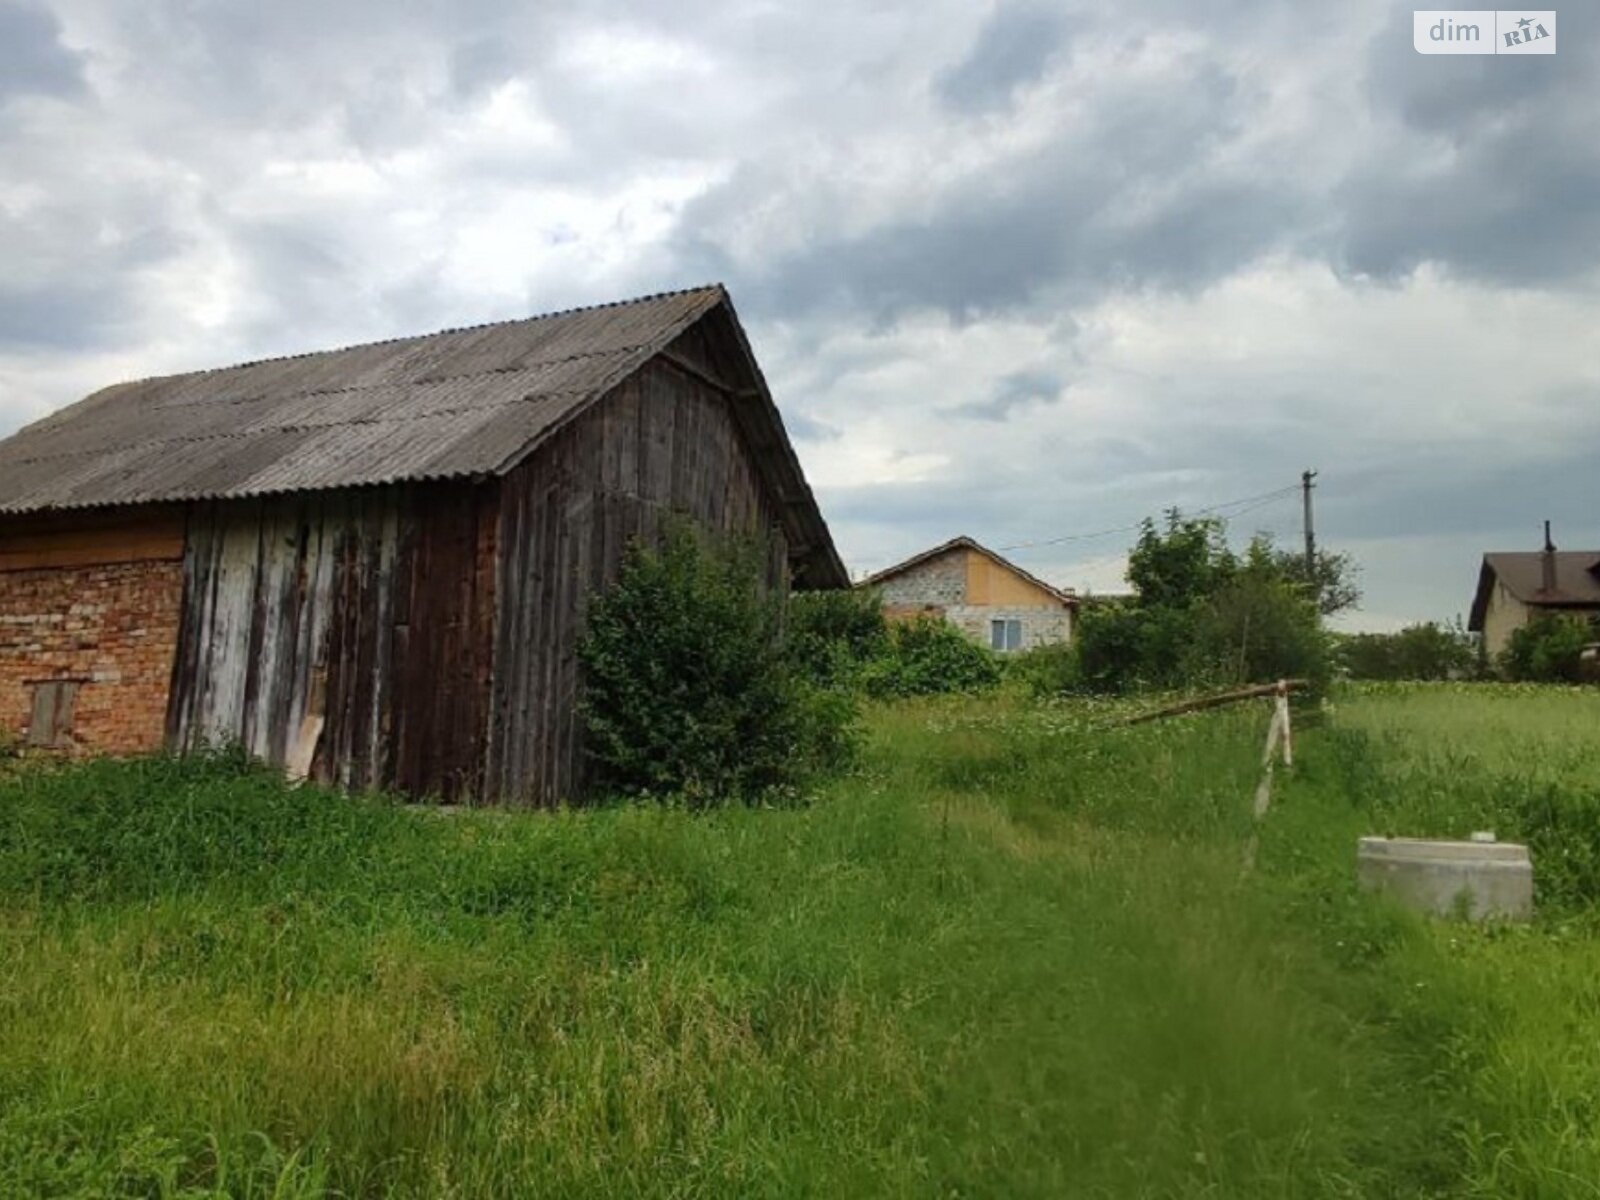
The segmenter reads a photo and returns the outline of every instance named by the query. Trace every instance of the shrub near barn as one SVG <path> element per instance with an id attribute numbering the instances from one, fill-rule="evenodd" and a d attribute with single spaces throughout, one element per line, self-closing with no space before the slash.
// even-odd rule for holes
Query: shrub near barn
<path id="1" fill-rule="evenodd" d="M 843 688 L 883 699 L 940 694 L 981 692 L 998 684 L 1002 671 L 1000 658 L 943 619 L 924 615 L 893 622 L 887 622 L 879 595 L 872 588 L 846 591 L 818 592 L 795 597 L 790 606 L 789 648 L 797 668 L 818 686 Z"/>
<path id="2" fill-rule="evenodd" d="M 786 637 L 789 655 L 796 669 L 818 686 L 856 689 L 867 666 L 890 652 L 891 638 L 880 595 L 874 589 L 840 589 L 797 594 L 791 597 L 787 616 Z"/>
<path id="3" fill-rule="evenodd" d="M 1002 669 L 995 655 L 987 648 L 971 641 L 964 633 L 939 617 L 921 616 L 893 623 L 886 651 L 868 664 L 862 678 L 867 693 L 884 698 L 983 691 L 999 683 Z"/>
<path id="4" fill-rule="evenodd" d="M 638 543 L 630 551 L 616 585 L 591 602 L 579 654 L 586 673 L 581 708 L 585 724 L 585 748 L 599 788 L 622 794 L 680 797 L 692 805 L 768 798 L 792 789 L 849 759 L 854 705 L 846 694 L 817 686 L 797 670 L 782 641 L 784 596 L 762 584 L 762 548 L 754 544 L 704 540 L 686 525 L 672 525 L 658 550 Z"/>

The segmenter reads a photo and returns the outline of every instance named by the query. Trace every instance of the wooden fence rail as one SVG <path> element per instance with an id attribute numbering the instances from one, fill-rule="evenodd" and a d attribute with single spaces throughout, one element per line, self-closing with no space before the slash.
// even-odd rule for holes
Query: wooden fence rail
<path id="1" fill-rule="evenodd" d="M 1221 706 L 1258 697 L 1284 695 L 1307 686 L 1307 680 L 1286 679 L 1275 682 L 1192 699 L 1128 718 L 1125 723 L 1131 725 Z"/>

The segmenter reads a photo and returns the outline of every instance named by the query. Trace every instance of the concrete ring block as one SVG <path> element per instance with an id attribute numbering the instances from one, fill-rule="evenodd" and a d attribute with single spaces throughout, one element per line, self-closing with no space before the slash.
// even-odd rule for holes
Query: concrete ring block
<path id="1" fill-rule="evenodd" d="M 1531 859 L 1526 846 L 1513 843 L 1362 837 L 1357 844 L 1357 878 L 1364 887 L 1391 895 L 1406 906 L 1420 912 L 1446 916 L 1461 912 L 1474 921 L 1493 919 L 1528 920 L 1533 915 L 1533 883 Z"/>

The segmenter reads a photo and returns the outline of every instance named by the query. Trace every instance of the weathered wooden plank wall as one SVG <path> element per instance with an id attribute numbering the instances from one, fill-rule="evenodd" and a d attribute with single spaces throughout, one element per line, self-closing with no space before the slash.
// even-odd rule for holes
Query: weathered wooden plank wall
<path id="1" fill-rule="evenodd" d="M 185 554 L 184 616 L 168 709 L 168 741 L 185 750 L 209 742 L 240 742 L 251 754 L 282 765 L 306 712 L 319 707 L 326 719 L 311 775 L 349 789 L 394 788 L 416 796 L 473 797 L 481 790 L 494 621 L 493 568 L 497 489 L 493 482 L 476 485 L 413 485 L 195 505 L 190 515 Z"/>
<path id="2" fill-rule="evenodd" d="M 577 704 L 580 675 L 577 655 L 589 595 L 614 581 L 629 543 L 637 537 L 655 538 L 668 514 L 680 513 L 710 530 L 775 534 L 771 582 L 781 582 L 787 562 L 780 508 L 741 420 L 737 359 L 702 322 L 551 439 L 504 479 L 500 517 L 499 625 L 490 723 L 486 790 L 490 797 L 509 803 L 547 805 L 580 798 L 584 774 Z"/>

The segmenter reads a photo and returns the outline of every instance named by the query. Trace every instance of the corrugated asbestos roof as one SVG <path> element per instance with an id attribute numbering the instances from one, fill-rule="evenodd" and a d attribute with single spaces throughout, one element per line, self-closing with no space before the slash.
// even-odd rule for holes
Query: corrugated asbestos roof
<path id="1" fill-rule="evenodd" d="M 112 386 L 28 426 L 0 444 L 0 513 L 261 495 L 267 493 L 494 474 L 514 466 L 534 443 L 633 371 L 727 296 L 719 285 L 514 321 Z"/>

